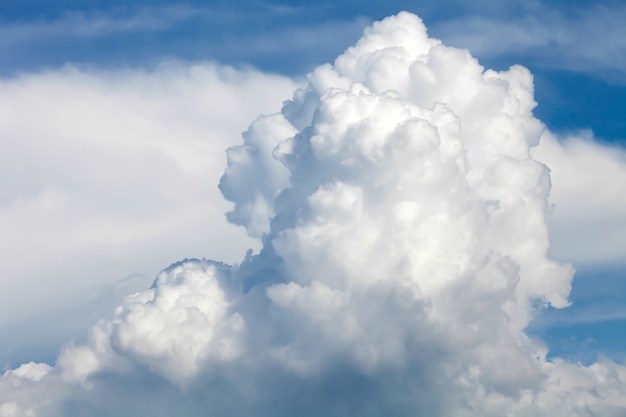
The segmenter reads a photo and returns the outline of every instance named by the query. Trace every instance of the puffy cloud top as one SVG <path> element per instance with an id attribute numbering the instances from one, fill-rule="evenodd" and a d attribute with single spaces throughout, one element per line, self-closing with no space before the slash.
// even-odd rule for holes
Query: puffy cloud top
<path id="1" fill-rule="evenodd" d="M 244 135 L 244 144 L 228 150 L 228 167 L 219 187 L 235 205 L 228 218 L 262 240 L 264 248 L 233 267 L 207 261 L 185 261 L 164 270 L 150 290 L 130 296 L 112 319 L 98 324 L 88 345 L 66 348 L 54 370 L 38 364 L 43 371 L 8 371 L 1 380 L 0 416 L 29 415 L 45 409 L 48 415 L 68 415 L 67 397 L 59 393 L 54 401 L 35 407 L 29 399 L 36 386 L 64 374 L 69 386 L 83 386 L 72 400 L 86 407 L 95 403 L 93 392 L 107 392 L 112 379 L 105 375 L 156 373 L 189 394 L 189 415 L 290 415 L 573 416 L 620 416 L 626 408 L 626 369 L 608 360 L 585 367 L 558 359 L 548 360 L 546 347 L 523 332 L 541 306 L 567 307 L 573 268 L 550 260 L 546 219 L 551 180 L 548 168 L 531 157 L 530 148 L 538 143 L 543 126 L 533 115 L 532 75 L 522 66 L 499 72 L 485 69 L 466 51 L 448 47 L 429 37 L 420 18 L 405 12 L 374 24 L 357 44 L 330 64 L 321 66 L 308 75 L 309 84 L 284 103 L 282 113 L 259 117 Z M 85 372 L 66 372 L 87 356 L 92 355 Z M 32 374 L 27 387 L 14 383 L 19 374 Z"/>

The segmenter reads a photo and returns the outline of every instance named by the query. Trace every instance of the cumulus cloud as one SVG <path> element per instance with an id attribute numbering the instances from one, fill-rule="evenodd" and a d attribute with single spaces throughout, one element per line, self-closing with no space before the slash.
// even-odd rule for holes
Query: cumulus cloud
<path id="1" fill-rule="evenodd" d="M 54 367 L 34 363 L 5 373 L 0 382 L 0 416 L 101 415 L 179 411 L 186 415 L 339 416 L 351 415 L 514 416 L 620 416 L 626 407 L 626 368 L 607 360 L 585 366 L 547 357 L 547 347 L 523 331 L 542 306 L 567 307 L 573 269 L 549 258 L 550 169 L 531 155 L 545 128 L 531 113 L 534 107 L 532 75 L 518 65 L 502 72 L 484 69 L 467 51 L 448 47 L 428 36 L 420 18 L 405 12 L 371 25 L 358 43 L 336 59 L 308 74 L 308 85 L 283 104 L 282 113 L 258 117 L 244 135 L 244 143 L 228 149 L 228 165 L 219 187 L 234 206 L 228 217 L 262 242 L 261 250 L 234 266 L 203 260 L 184 260 L 163 271 L 150 289 L 129 296 L 110 320 L 102 320 L 92 331 L 90 342 L 65 348 Z M 133 390 L 132 407 L 126 394 L 103 407 L 102 396 Z M 145 384 L 163 395 L 151 402 Z M 41 394 L 54 387 L 43 404 Z M 171 399 L 162 409 L 158 398 Z"/>

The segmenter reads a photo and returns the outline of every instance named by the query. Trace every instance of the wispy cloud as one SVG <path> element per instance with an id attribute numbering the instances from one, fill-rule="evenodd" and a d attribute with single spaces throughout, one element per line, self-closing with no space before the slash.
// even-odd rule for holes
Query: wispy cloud
<path id="1" fill-rule="evenodd" d="M 107 13 L 90 13 L 78 11 L 70 11 L 63 13 L 61 17 L 50 19 L 40 19 L 35 21 L 15 22 L 6 22 L 0 26 L 0 45 L 7 47 L 24 42 L 48 40 L 52 38 L 85 37 L 91 38 L 131 32 L 164 30 L 184 21 L 199 16 L 208 14 L 206 10 L 181 5 L 156 8 L 144 8 L 130 12 L 120 10 Z"/>
<path id="2" fill-rule="evenodd" d="M 626 307 L 622 304 L 617 303 L 611 304 L 604 303 L 592 304 L 594 305 L 578 308 L 574 308 L 561 312 L 557 312 L 540 317 L 533 325 L 534 327 L 547 329 L 557 327 L 564 327 L 602 323 L 610 321 L 619 321 L 626 320 Z"/>
<path id="3" fill-rule="evenodd" d="M 198 7 L 186 5 L 136 8 L 115 8 L 98 12 L 68 11 L 54 18 L 7 22 L 0 25 L 0 72 L 9 75 L 19 72 L 61 66 L 68 63 L 97 64 L 117 68 L 125 66 L 148 66 L 172 56 L 195 61 L 214 60 L 236 65 L 254 65 L 275 71 L 301 74 L 313 68 L 314 64 L 330 59 L 359 37 L 370 20 L 366 18 L 327 20 L 320 22 L 308 18 L 308 11 L 299 7 L 287 7 L 265 2 L 253 2 L 246 5 L 243 11 L 234 5 L 212 3 L 210 7 Z"/>
<path id="4" fill-rule="evenodd" d="M 437 23 L 434 28 L 434 32 L 443 37 L 451 44 L 468 48 L 482 58 L 492 58 L 514 56 L 524 56 L 536 65 L 595 74 L 616 82 L 626 83 L 626 28 L 622 23 L 626 18 L 626 6 L 621 5 L 605 6 L 601 5 L 575 8 L 568 14 L 546 5 L 537 5 L 532 14 L 525 14 L 492 18 L 479 15 L 468 15 Z"/>

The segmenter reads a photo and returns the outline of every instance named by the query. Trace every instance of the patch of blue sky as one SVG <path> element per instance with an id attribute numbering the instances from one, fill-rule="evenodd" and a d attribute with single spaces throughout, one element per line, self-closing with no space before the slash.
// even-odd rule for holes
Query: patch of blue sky
<path id="1" fill-rule="evenodd" d="M 626 363 L 626 264 L 618 265 L 581 266 L 576 273 L 570 296 L 572 306 L 560 310 L 549 308 L 532 323 L 530 333 L 539 336 L 550 348 L 549 357 L 561 357 L 576 362 L 589 364 L 604 356 L 620 363 Z"/>
<path id="2" fill-rule="evenodd" d="M 554 131 L 570 133 L 578 130 L 591 129 L 597 138 L 616 144 L 626 146 L 626 120 L 624 116 L 626 108 L 626 85 L 614 85 L 604 80 L 588 75 L 561 70 L 535 69 L 535 98 L 538 103 L 535 113 L 537 117 L 549 125 L 550 129 Z"/>
<path id="3" fill-rule="evenodd" d="M 429 2 L 402 1 L 398 2 L 318 2 L 313 6 L 303 1 L 191 1 L 182 3 L 167 1 L 53 2 L 30 0 L 23 2 L 3 2 L 0 7 L 0 75 L 9 76 L 21 72 L 36 71 L 68 64 L 97 67 L 149 67 L 171 59 L 192 61 L 211 60 L 238 66 L 254 66 L 263 70 L 295 76 L 302 75 L 321 63 L 329 61 L 360 37 L 363 28 L 372 21 L 406 8 L 423 17 L 432 35 L 442 38 L 447 44 L 469 48 L 487 68 L 505 69 L 514 64 L 526 65 L 534 73 L 536 82 L 537 116 L 555 131 L 591 129 L 599 139 L 625 144 L 626 124 L 622 116 L 626 100 L 626 31 L 618 23 L 626 14 L 626 6 L 615 1 L 539 2 L 506 3 L 489 1 L 465 2 L 450 0 L 437 7 Z M 603 19 L 613 19 L 601 26 Z"/>

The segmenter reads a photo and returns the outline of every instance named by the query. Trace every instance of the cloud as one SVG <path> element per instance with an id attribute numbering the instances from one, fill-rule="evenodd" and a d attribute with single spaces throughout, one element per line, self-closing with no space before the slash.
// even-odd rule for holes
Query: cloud
<path id="1" fill-rule="evenodd" d="M 163 5 L 86 5 L 56 13 L 58 5 L 38 15 L 27 10 L 19 14 L 19 18 L 0 26 L 0 74 L 12 76 L 27 71 L 39 71 L 71 62 L 94 67 L 118 69 L 122 67 L 153 68 L 159 63 L 172 57 L 193 61 L 217 60 L 221 62 L 238 66 L 251 64 L 266 70 L 298 75 L 313 68 L 319 61 L 332 58 L 346 46 L 357 39 L 365 26 L 371 22 L 370 18 L 359 16 L 349 19 L 311 20 L 310 9 L 300 7 L 286 7 L 263 2 L 240 4 L 213 2 L 210 6 L 185 4 Z"/>
<path id="2" fill-rule="evenodd" d="M 228 150 L 228 165 L 219 187 L 235 206 L 228 217 L 262 242 L 261 250 L 233 266 L 205 260 L 184 260 L 162 271 L 151 288 L 129 296 L 110 319 L 100 320 L 86 343 L 64 347 L 54 367 L 34 363 L 6 372 L 0 380 L 0 416 L 44 415 L 49 416 L 167 414 L 175 410 L 186 415 L 335 416 L 356 415 L 509 416 L 621 416 L 626 408 L 626 367 L 605 360 L 585 366 L 547 357 L 547 347 L 524 331 L 541 306 L 567 307 L 573 269 L 550 258 L 547 219 L 550 209 L 550 168 L 533 158 L 530 149 L 538 144 L 545 127 L 531 114 L 534 107 L 532 77 L 526 68 L 515 66 L 506 71 L 485 70 L 467 51 L 449 47 L 428 36 L 420 18 L 405 12 L 373 24 L 353 48 L 308 75 L 308 85 L 284 103 L 282 112 L 257 118 L 244 135 L 244 143 Z"/>
<path id="3" fill-rule="evenodd" d="M 541 140 L 541 144 L 533 152 L 534 156 L 551 167 L 551 178 L 553 185 L 550 200 L 553 205 L 552 212 L 548 219 L 552 240 L 551 253 L 557 258 L 582 264 L 589 263 L 596 264 L 610 262 L 618 262 L 626 258 L 626 185 L 626 150 L 614 145 L 601 144 L 595 140 L 589 131 L 560 138 L 546 131 Z"/>
<path id="4" fill-rule="evenodd" d="M 50 343 L 53 348 L 98 318 L 100 314 L 121 301 L 120 291 L 105 290 L 116 281 L 125 280 L 123 295 L 145 288 L 164 264 L 189 256 L 213 256 L 232 263 L 240 260 L 248 247 L 258 248 L 258 244 L 246 238 L 245 233 L 227 224 L 223 213 L 229 209 L 216 186 L 227 162 L 222 149 L 237 143 L 241 131 L 260 112 L 280 108 L 280 103 L 297 85 L 290 79 L 206 63 L 195 65 L 171 63 L 149 72 L 125 70 L 107 72 L 85 71 L 69 67 L 60 70 L 5 79 L 0 82 L 0 198 L 0 250 L 3 254 L 0 287 L 0 326 L 5 337 L 2 349 L 3 362 L 28 348 Z M 97 306 L 89 305 L 103 290 L 105 298 L 100 297 Z M 24 334 L 23 324 L 28 323 L 34 333 Z"/>
<path id="5" fill-rule="evenodd" d="M 153 31 L 163 30 L 181 22 L 206 13 L 206 11 L 188 6 L 167 6 L 155 8 L 146 7 L 136 10 L 132 13 L 119 9 L 110 14 L 94 13 L 87 13 L 79 11 L 68 11 L 58 17 L 46 20 L 30 21 L 9 24 L 3 26 L 0 32 L 5 47 L 24 42 L 30 42 L 53 37 L 82 37 L 91 38 L 128 32 Z"/>
<path id="6" fill-rule="evenodd" d="M 517 55 L 527 56 L 535 65 L 592 74 L 622 84 L 626 81 L 626 62 L 623 58 L 626 47 L 626 35 L 622 25 L 617 24 L 626 17 L 626 9 L 621 5 L 596 5 L 576 8 L 565 12 L 546 5 L 536 4 L 533 10 L 505 17 L 493 18 L 471 14 L 438 23 L 436 27 L 436 33 L 452 45 L 468 48 L 479 57 L 485 59 L 511 55 L 512 50 Z"/>

